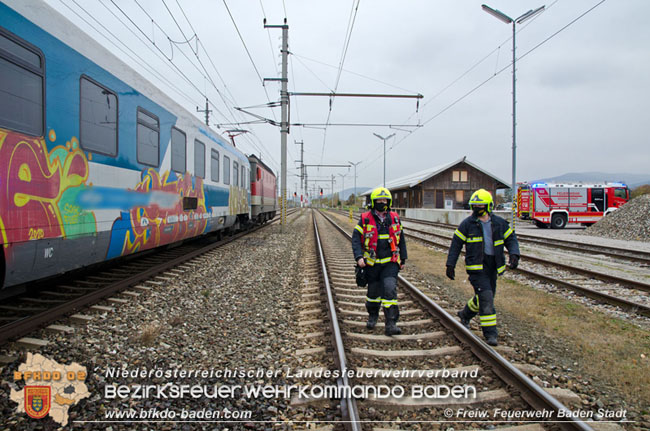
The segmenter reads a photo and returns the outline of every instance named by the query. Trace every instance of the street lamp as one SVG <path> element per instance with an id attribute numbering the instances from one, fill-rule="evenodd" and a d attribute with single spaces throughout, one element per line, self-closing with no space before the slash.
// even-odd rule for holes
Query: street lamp
<path id="1" fill-rule="evenodd" d="M 343 199 L 344 191 L 344 178 L 348 175 L 346 174 L 340 174 L 340 173 L 337 175 L 341 176 L 342 180 L 342 184 L 341 197 L 339 200 L 341 200 Z"/>
<path id="2" fill-rule="evenodd" d="M 384 145 L 383 148 L 384 167 L 383 172 L 383 185 L 385 188 L 386 184 L 386 140 L 390 139 L 391 137 L 395 136 L 395 133 L 392 134 L 385 138 L 380 135 L 376 133 L 373 133 L 375 136 L 382 140 Z"/>
<path id="3" fill-rule="evenodd" d="M 354 166 L 355 171 L 354 172 L 354 192 L 355 200 L 354 204 L 356 208 L 356 203 L 358 198 L 357 191 L 356 183 L 357 177 L 356 169 L 358 164 L 359 164 L 363 161 L 356 162 L 356 163 L 349 161 L 347 162 Z"/>
<path id="4" fill-rule="evenodd" d="M 512 23 L 512 36 L 513 46 L 512 51 L 513 55 L 512 64 L 512 148 L 512 184 L 511 188 L 512 194 L 512 228 L 515 224 L 516 176 L 516 57 L 515 53 L 516 47 L 515 40 L 516 32 L 515 30 L 516 24 L 520 24 L 532 18 L 544 10 L 545 5 L 533 10 L 532 9 L 515 19 L 511 18 L 507 15 L 500 11 L 483 4 L 482 9 L 486 12 L 507 24 Z"/>

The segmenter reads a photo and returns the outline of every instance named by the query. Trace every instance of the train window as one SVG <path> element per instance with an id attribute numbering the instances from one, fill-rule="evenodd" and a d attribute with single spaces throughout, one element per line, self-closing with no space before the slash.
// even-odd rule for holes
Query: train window
<path id="1" fill-rule="evenodd" d="M 194 175 L 201 178 L 205 178 L 205 144 L 198 140 L 195 140 L 194 163 Z"/>
<path id="2" fill-rule="evenodd" d="M 158 167 L 159 163 L 159 146 L 160 139 L 159 118 L 143 109 L 138 107 L 137 112 L 137 128 L 136 132 L 137 150 L 137 162 L 154 167 Z"/>
<path id="3" fill-rule="evenodd" d="M 261 179 L 261 170 L 258 166 L 257 171 L 257 181 L 260 181 Z"/>
<path id="4" fill-rule="evenodd" d="M 246 188 L 245 175 L 245 166 L 242 165 L 241 168 L 241 187 Z"/>
<path id="5" fill-rule="evenodd" d="M 82 76 L 80 80 L 80 144 L 83 149 L 93 152 L 110 156 L 116 156 L 118 140 L 117 131 L 117 115 L 118 111 L 117 100 L 117 95 L 111 91 L 86 77 Z"/>
<path id="6" fill-rule="evenodd" d="M 211 151 L 211 177 L 212 181 L 218 182 L 219 180 L 219 152 L 213 149 Z"/>
<path id="7" fill-rule="evenodd" d="M 184 174 L 186 170 L 186 134 L 179 129 L 172 127 L 171 132 L 171 169 L 176 172 Z"/>
<path id="8" fill-rule="evenodd" d="M 223 160 L 223 180 L 224 184 L 229 185 L 230 183 L 230 159 L 229 157 L 224 155 Z"/>
<path id="9" fill-rule="evenodd" d="M 45 113 L 44 104 L 44 66 L 41 53 L 35 48 L 11 35 L 0 32 L 0 98 L 3 102 L 0 106 L 0 127 L 6 128 L 36 136 L 44 136 L 44 117 Z"/>
<path id="10" fill-rule="evenodd" d="M 233 162 L 233 185 L 235 186 L 239 186 L 239 165 L 237 162 Z"/>

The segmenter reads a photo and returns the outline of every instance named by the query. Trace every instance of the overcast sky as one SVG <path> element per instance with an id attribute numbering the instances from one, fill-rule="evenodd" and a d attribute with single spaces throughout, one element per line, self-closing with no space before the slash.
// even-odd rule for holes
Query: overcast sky
<path id="1" fill-rule="evenodd" d="M 136 0 L 155 22 L 144 13 L 135 0 L 83 0 L 47 0 L 55 8 L 189 110 L 204 105 L 204 93 L 214 105 L 211 125 L 254 120 L 232 109 L 279 101 L 279 83 L 269 83 L 263 88 L 260 78 L 279 77 L 280 29 L 264 30 L 263 17 L 271 24 L 281 24 L 286 15 L 289 28 L 289 91 L 423 94 L 417 113 L 414 99 L 333 98 L 332 105 L 327 97 L 291 97 L 291 122 L 315 124 L 332 123 L 373 123 L 375 127 L 292 127 L 289 139 L 289 187 L 292 192 L 298 180 L 299 147 L 293 141 L 304 141 L 305 164 L 358 162 L 358 185 L 375 186 L 383 180 L 382 142 L 372 134 L 395 135 L 387 144 L 387 180 L 464 157 L 510 183 L 512 164 L 512 27 L 483 12 L 480 1 L 434 0 L 309 1 L 305 0 L 177 0 L 165 0 L 183 34 L 161 0 Z M 530 180 L 576 171 L 647 173 L 650 160 L 650 0 L 607 0 L 554 37 L 550 37 L 601 1 L 597 0 L 489 0 L 489 5 L 515 18 L 545 3 L 547 10 L 517 28 L 517 180 Z M 221 127 L 250 129 L 251 134 L 235 138 L 237 145 L 247 153 L 262 153 L 262 159 L 279 172 L 280 164 L 280 128 L 266 124 Z M 345 174 L 345 188 L 353 185 L 353 169 L 309 169 L 310 179 L 337 175 L 336 190 L 341 188 L 341 174 Z M 181 50 L 195 62 L 196 38 L 189 44 L 171 44 L 162 30 L 175 42 L 191 39 L 195 32 L 208 54 L 199 46 L 198 54 L 215 86 L 184 58 Z M 187 74 L 195 88 L 169 66 L 168 61 L 145 39 L 146 35 Z M 256 114 L 280 121 L 280 109 L 252 108 Z M 338 71 L 348 34 L 349 42 L 338 84 Z M 94 19 L 101 21 L 121 42 L 115 41 Z M 425 126 L 390 129 L 388 125 L 419 124 Z M 237 27 L 250 53 L 251 61 L 238 34 Z M 123 12 L 145 33 L 141 33 L 126 18 Z M 232 23 L 226 4 L 237 26 Z"/>

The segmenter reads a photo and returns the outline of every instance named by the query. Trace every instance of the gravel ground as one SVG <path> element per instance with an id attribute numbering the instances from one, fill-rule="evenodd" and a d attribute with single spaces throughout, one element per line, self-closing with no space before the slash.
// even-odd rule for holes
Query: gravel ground
<path id="1" fill-rule="evenodd" d="M 588 235 L 618 239 L 634 241 L 650 242 L 650 194 L 646 194 L 633 199 L 620 208 L 585 230 L 584 234 Z"/>
<path id="2" fill-rule="evenodd" d="M 302 241 L 307 227 L 307 217 L 303 215 L 290 224 L 290 232 L 281 235 L 279 225 L 273 225 L 219 249 L 180 269 L 185 272 L 109 313 L 98 316 L 87 326 L 77 328 L 75 334 L 64 336 L 36 334 L 54 342 L 39 352 L 45 356 L 65 365 L 75 361 L 87 367 L 89 373 L 86 383 L 92 396 L 70 409 L 70 420 L 102 420 L 106 411 L 132 409 L 167 408 L 179 412 L 183 409 L 251 410 L 251 421 L 283 420 L 290 400 L 238 397 L 212 400 L 206 397 L 173 400 L 143 399 L 107 400 L 103 397 L 106 384 L 163 384 L 169 381 L 194 385 L 261 384 L 281 385 L 285 382 L 283 377 L 173 379 L 108 377 L 105 372 L 110 367 L 121 367 L 125 369 L 200 370 L 280 370 L 286 367 L 296 368 L 292 353 L 304 344 L 294 336 L 301 280 L 298 267 Z M 3 368 L 0 373 L 0 409 L 3 419 L 0 429 L 55 429 L 59 426 L 49 418 L 35 421 L 22 414 L 14 414 L 15 404 L 8 399 L 9 387 L 17 388 L 11 374 L 24 359 L 22 352 L 3 350 L 0 354 L 19 355 L 19 360 Z M 271 423 L 242 422 L 235 424 L 202 424 L 203 429 L 225 429 L 274 429 Z M 136 425 L 102 424 L 73 424 L 76 429 L 134 429 Z M 140 429 L 198 429 L 197 424 L 143 424 Z"/>

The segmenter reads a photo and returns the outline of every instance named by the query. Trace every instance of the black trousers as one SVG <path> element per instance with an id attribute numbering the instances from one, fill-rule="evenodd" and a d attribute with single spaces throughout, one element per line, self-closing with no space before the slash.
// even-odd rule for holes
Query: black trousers
<path id="1" fill-rule="evenodd" d="M 469 275 L 469 280 L 473 287 L 475 294 L 467 303 L 461 312 L 462 316 L 468 321 L 478 314 L 480 319 L 480 325 L 485 337 L 498 334 L 496 323 L 496 312 L 494 306 L 494 299 L 496 291 L 497 277 L 497 270 L 494 256 L 484 255 L 483 270 L 479 272 L 474 272 Z"/>
<path id="2" fill-rule="evenodd" d="M 399 264 L 392 262 L 382 264 L 378 264 L 366 267 L 366 273 L 368 282 L 366 302 L 366 309 L 370 315 L 377 315 L 382 306 L 386 308 L 394 307 L 396 320 L 398 316 L 397 297 L 397 277 L 399 270 Z"/>

